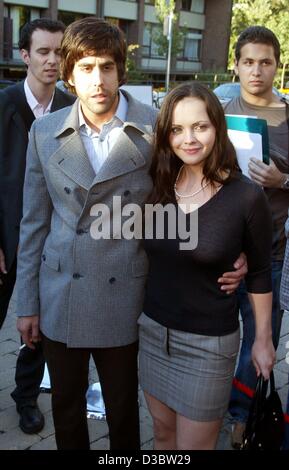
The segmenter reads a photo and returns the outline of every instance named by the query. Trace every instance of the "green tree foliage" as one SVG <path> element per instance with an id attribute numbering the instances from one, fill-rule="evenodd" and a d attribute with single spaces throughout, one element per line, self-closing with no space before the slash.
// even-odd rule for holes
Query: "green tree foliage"
<path id="1" fill-rule="evenodd" d="M 255 25 L 265 26 L 273 31 L 279 39 L 281 47 L 281 64 L 289 64 L 289 0 L 233 0 L 233 7 L 231 35 L 229 58 L 229 67 L 233 69 L 234 57 L 234 50 L 237 39 L 240 33 L 247 27 Z"/>
<path id="2" fill-rule="evenodd" d="M 128 52 L 127 56 L 126 67 L 127 77 L 130 82 L 131 83 L 140 81 L 144 79 L 145 75 L 137 68 L 136 61 L 136 53 L 140 46 L 137 44 L 132 44 L 128 45 Z"/>
<path id="3" fill-rule="evenodd" d="M 174 12 L 175 8 L 175 1 L 173 0 L 169 0 L 169 2 L 168 2 L 165 0 L 155 0 L 155 5 L 156 15 L 158 19 L 162 22 L 164 21 L 165 17 L 169 15 L 170 12 Z"/>
<path id="4" fill-rule="evenodd" d="M 163 33 L 163 26 L 166 18 L 170 13 L 175 11 L 175 0 L 169 0 L 169 3 L 165 0 L 155 0 L 155 12 L 156 16 L 160 23 L 159 28 L 152 28 L 152 35 L 154 43 L 157 45 L 159 55 L 165 57 L 167 56 L 168 48 L 168 42 L 167 38 Z M 182 28 L 178 27 L 178 16 L 175 12 L 173 15 L 172 46 L 172 56 L 176 56 L 180 52 L 183 50 L 183 44 L 187 31 L 185 27 Z"/>

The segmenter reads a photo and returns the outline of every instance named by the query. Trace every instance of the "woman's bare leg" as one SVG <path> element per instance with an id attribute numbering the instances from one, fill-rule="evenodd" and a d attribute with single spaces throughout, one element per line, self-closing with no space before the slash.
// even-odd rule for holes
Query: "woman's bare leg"
<path id="1" fill-rule="evenodd" d="M 153 421 L 154 437 L 154 450 L 172 450 L 176 449 L 176 414 L 173 410 L 163 403 L 152 396 L 145 392 L 144 391 L 145 398 L 150 412 L 152 416 Z"/>
<path id="2" fill-rule="evenodd" d="M 176 418 L 176 442 L 178 450 L 214 450 L 217 442 L 219 433 L 222 423 L 222 418 L 214 421 L 206 422 L 194 421 L 187 418 L 178 414 Z"/>

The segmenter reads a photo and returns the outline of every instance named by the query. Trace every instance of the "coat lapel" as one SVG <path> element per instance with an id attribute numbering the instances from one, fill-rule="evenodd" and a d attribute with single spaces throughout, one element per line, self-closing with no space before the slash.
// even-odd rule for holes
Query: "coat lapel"
<path id="1" fill-rule="evenodd" d="M 138 149 L 133 141 L 126 132 L 126 128 L 120 135 L 117 141 L 113 147 L 108 157 L 93 180 L 93 185 L 116 177 L 129 172 L 133 171 L 142 166 L 146 163 L 145 159 L 141 153 Z"/>
<path id="2" fill-rule="evenodd" d="M 50 163 L 58 168 L 77 184 L 87 190 L 89 190 L 95 176 L 95 173 L 91 165 L 87 154 L 78 131 L 79 126 L 78 121 L 78 99 L 71 108 L 67 108 L 68 114 L 64 122 L 60 123 L 59 127 L 54 134 L 56 138 L 60 140 L 60 146 L 50 158 Z"/>
<path id="3" fill-rule="evenodd" d="M 24 89 L 24 81 L 23 81 L 13 86 L 5 88 L 5 92 L 9 96 L 21 118 L 26 128 L 27 133 L 29 132 L 32 124 L 35 119 L 35 117 L 32 111 L 27 102 Z"/>
<path id="4" fill-rule="evenodd" d="M 52 164 L 57 165 L 59 169 L 80 186 L 87 190 L 89 190 L 95 176 L 95 173 L 92 167 L 78 132 L 74 132 L 65 142 L 61 147 L 51 158 Z"/>

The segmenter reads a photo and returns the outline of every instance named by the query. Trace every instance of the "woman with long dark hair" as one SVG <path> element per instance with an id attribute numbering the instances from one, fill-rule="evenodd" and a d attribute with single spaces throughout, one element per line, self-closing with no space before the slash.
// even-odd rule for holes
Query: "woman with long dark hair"
<path id="1" fill-rule="evenodd" d="M 267 379 L 276 359 L 271 337 L 271 305 L 272 299 L 270 269 L 271 235 L 271 215 L 262 189 L 240 173 L 233 147 L 228 138 L 224 114 L 217 97 L 203 85 L 196 82 L 179 85 L 167 95 L 158 117 L 151 173 L 155 185 L 147 203 L 176 209 L 176 213 L 182 212 L 177 224 L 184 220 L 186 230 L 197 230 L 198 240 L 194 249 L 180 249 L 179 229 L 174 238 L 169 234 L 168 217 L 164 217 L 163 237 L 157 229 L 144 241 L 150 264 L 143 313 L 139 319 L 140 341 L 140 382 L 153 418 L 155 449 L 214 449 L 223 418 L 227 409 L 239 343 L 238 307 L 235 293 L 227 294 L 219 289 L 218 279 L 222 272 L 232 270 L 234 261 L 242 251 L 246 252 L 248 263 L 246 281 L 255 317 L 256 334 L 251 356 L 258 375 L 262 373 Z M 198 221 L 198 227 L 188 227 L 191 220 Z M 197 218 L 190 217 L 197 209 Z"/>

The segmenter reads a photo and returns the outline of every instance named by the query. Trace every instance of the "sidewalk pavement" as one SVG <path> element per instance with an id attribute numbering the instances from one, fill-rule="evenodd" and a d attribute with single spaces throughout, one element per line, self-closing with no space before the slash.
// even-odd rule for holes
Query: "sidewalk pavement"
<path id="1" fill-rule="evenodd" d="M 45 425 L 42 431 L 33 435 L 24 434 L 18 426 L 19 417 L 16 411 L 15 405 L 10 395 L 15 386 L 14 379 L 16 360 L 19 349 L 19 336 L 16 330 L 15 305 L 15 299 L 12 297 L 8 314 L 0 334 L 0 450 L 52 450 L 56 448 L 51 408 L 51 395 L 47 393 L 41 393 L 38 400 L 39 405 L 45 417 Z M 277 363 L 275 367 L 275 380 L 285 413 L 288 388 L 288 381 L 289 365 L 285 361 L 286 354 L 289 350 L 289 313 L 285 312 L 283 321 L 279 346 L 277 353 Z M 108 431 L 106 422 L 92 419 L 88 419 L 89 430 L 91 438 L 91 450 L 105 450 L 109 449 Z M 148 412 L 142 392 L 140 390 L 140 406 L 142 450 L 153 450 L 153 441 L 152 422 Z M 231 450 L 230 435 L 232 420 L 228 414 L 224 420 L 217 447 L 218 450 Z M 97 381 L 96 368 L 91 363 L 90 374 L 90 383 Z"/>

